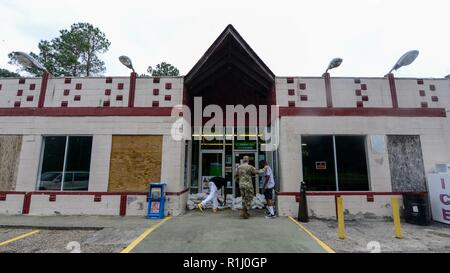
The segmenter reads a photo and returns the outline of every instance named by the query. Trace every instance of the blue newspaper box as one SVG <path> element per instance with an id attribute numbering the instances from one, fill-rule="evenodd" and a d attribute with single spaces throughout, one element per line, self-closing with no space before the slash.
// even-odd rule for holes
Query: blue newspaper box
<path id="1" fill-rule="evenodd" d="M 166 200 L 165 191 L 166 183 L 151 183 L 149 186 L 149 193 L 148 214 L 148 218 L 151 219 L 163 219 L 165 216 L 165 198 Z"/>

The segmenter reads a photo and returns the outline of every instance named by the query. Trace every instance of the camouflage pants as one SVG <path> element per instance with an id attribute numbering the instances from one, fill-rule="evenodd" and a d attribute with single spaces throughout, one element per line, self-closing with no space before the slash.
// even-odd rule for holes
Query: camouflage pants
<path id="1" fill-rule="evenodd" d="M 240 183 L 240 185 L 239 186 L 243 204 L 243 207 L 246 207 L 248 210 L 251 209 L 251 204 L 253 200 L 254 196 L 254 191 L 253 187 L 251 183 Z"/>

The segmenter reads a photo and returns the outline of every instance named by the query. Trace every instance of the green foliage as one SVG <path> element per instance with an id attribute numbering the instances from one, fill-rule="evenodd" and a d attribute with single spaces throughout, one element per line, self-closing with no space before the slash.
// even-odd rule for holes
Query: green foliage
<path id="1" fill-rule="evenodd" d="M 0 78 L 15 78 L 20 77 L 20 75 L 14 72 L 8 71 L 10 70 L 0 68 Z"/>
<path id="2" fill-rule="evenodd" d="M 155 69 L 154 69 L 150 66 L 147 71 L 150 74 L 155 77 L 162 76 L 179 76 L 180 74 L 178 69 L 174 66 L 165 62 L 161 62 L 163 63 L 157 65 Z"/>
<path id="3" fill-rule="evenodd" d="M 105 53 L 109 49 L 110 43 L 105 34 L 95 27 L 88 23 L 78 23 L 72 25 L 70 30 L 60 30 L 60 36 L 53 39 L 51 41 L 43 40 L 38 44 L 39 54 L 31 52 L 30 55 L 40 62 L 53 76 L 89 76 L 101 74 L 106 71 L 105 63 L 99 58 L 99 54 Z M 34 68 L 22 68 L 25 72 L 38 76 L 43 73 Z M 10 60 L 10 64 L 17 64 L 17 61 L 11 52 L 9 55 Z"/>

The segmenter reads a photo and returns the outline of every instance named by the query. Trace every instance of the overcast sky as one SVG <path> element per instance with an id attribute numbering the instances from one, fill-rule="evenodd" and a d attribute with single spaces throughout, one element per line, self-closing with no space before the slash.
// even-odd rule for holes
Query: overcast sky
<path id="1" fill-rule="evenodd" d="M 189 71 L 228 24 L 232 24 L 259 56 L 277 76 L 321 76 L 332 57 L 343 57 L 343 66 L 332 71 L 332 76 L 384 76 L 403 53 L 412 49 L 420 50 L 420 54 L 415 63 L 399 70 L 395 75 L 409 77 L 430 77 L 441 78 L 450 73 L 450 0 L 369 0 L 259 1 L 239 0 L 215 1 L 170 1 L 128 0 L 124 1 L 98 0 L 0 0 L 0 9 L 2 21 L 0 25 L 0 67 L 15 70 L 8 62 L 7 54 L 12 51 L 37 52 L 37 44 L 42 39 L 51 39 L 57 36 L 59 31 L 77 22 L 88 22 L 100 28 L 112 43 L 109 51 L 102 56 L 106 63 L 108 76 L 128 75 L 129 71 L 118 62 L 117 58 L 124 54 L 131 57 L 138 73 L 144 73 L 149 66 L 165 61 L 177 66 L 183 76 Z"/>

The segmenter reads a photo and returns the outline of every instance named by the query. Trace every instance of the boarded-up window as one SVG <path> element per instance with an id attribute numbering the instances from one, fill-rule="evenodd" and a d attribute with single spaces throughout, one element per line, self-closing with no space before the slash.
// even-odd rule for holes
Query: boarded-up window
<path id="1" fill-rule="evenodd" d="M 143 192 L 147 191 L 149 182 L 159 182 L 161 178 L 162 141 L 162 136 L 113 136 L 111 160 L 110 165 L 109 188 L 109 192 Z"/>
<path id="2" fill-rule="evenodd" d="M 424 167 L 421 147 L 420 138 L 419 136 L 388 136 L 388 150 L 391 175 L 392 189 L 395 192 L 419 192 L 426 191 L 426 184 Z"/>
<path id="3" fill-rule="evenodd" d="M 22 142 L 22 136 L 0 136 L 0 191 L 14 191 L 16 185 L 17 173 L 19 161 Z"/>

